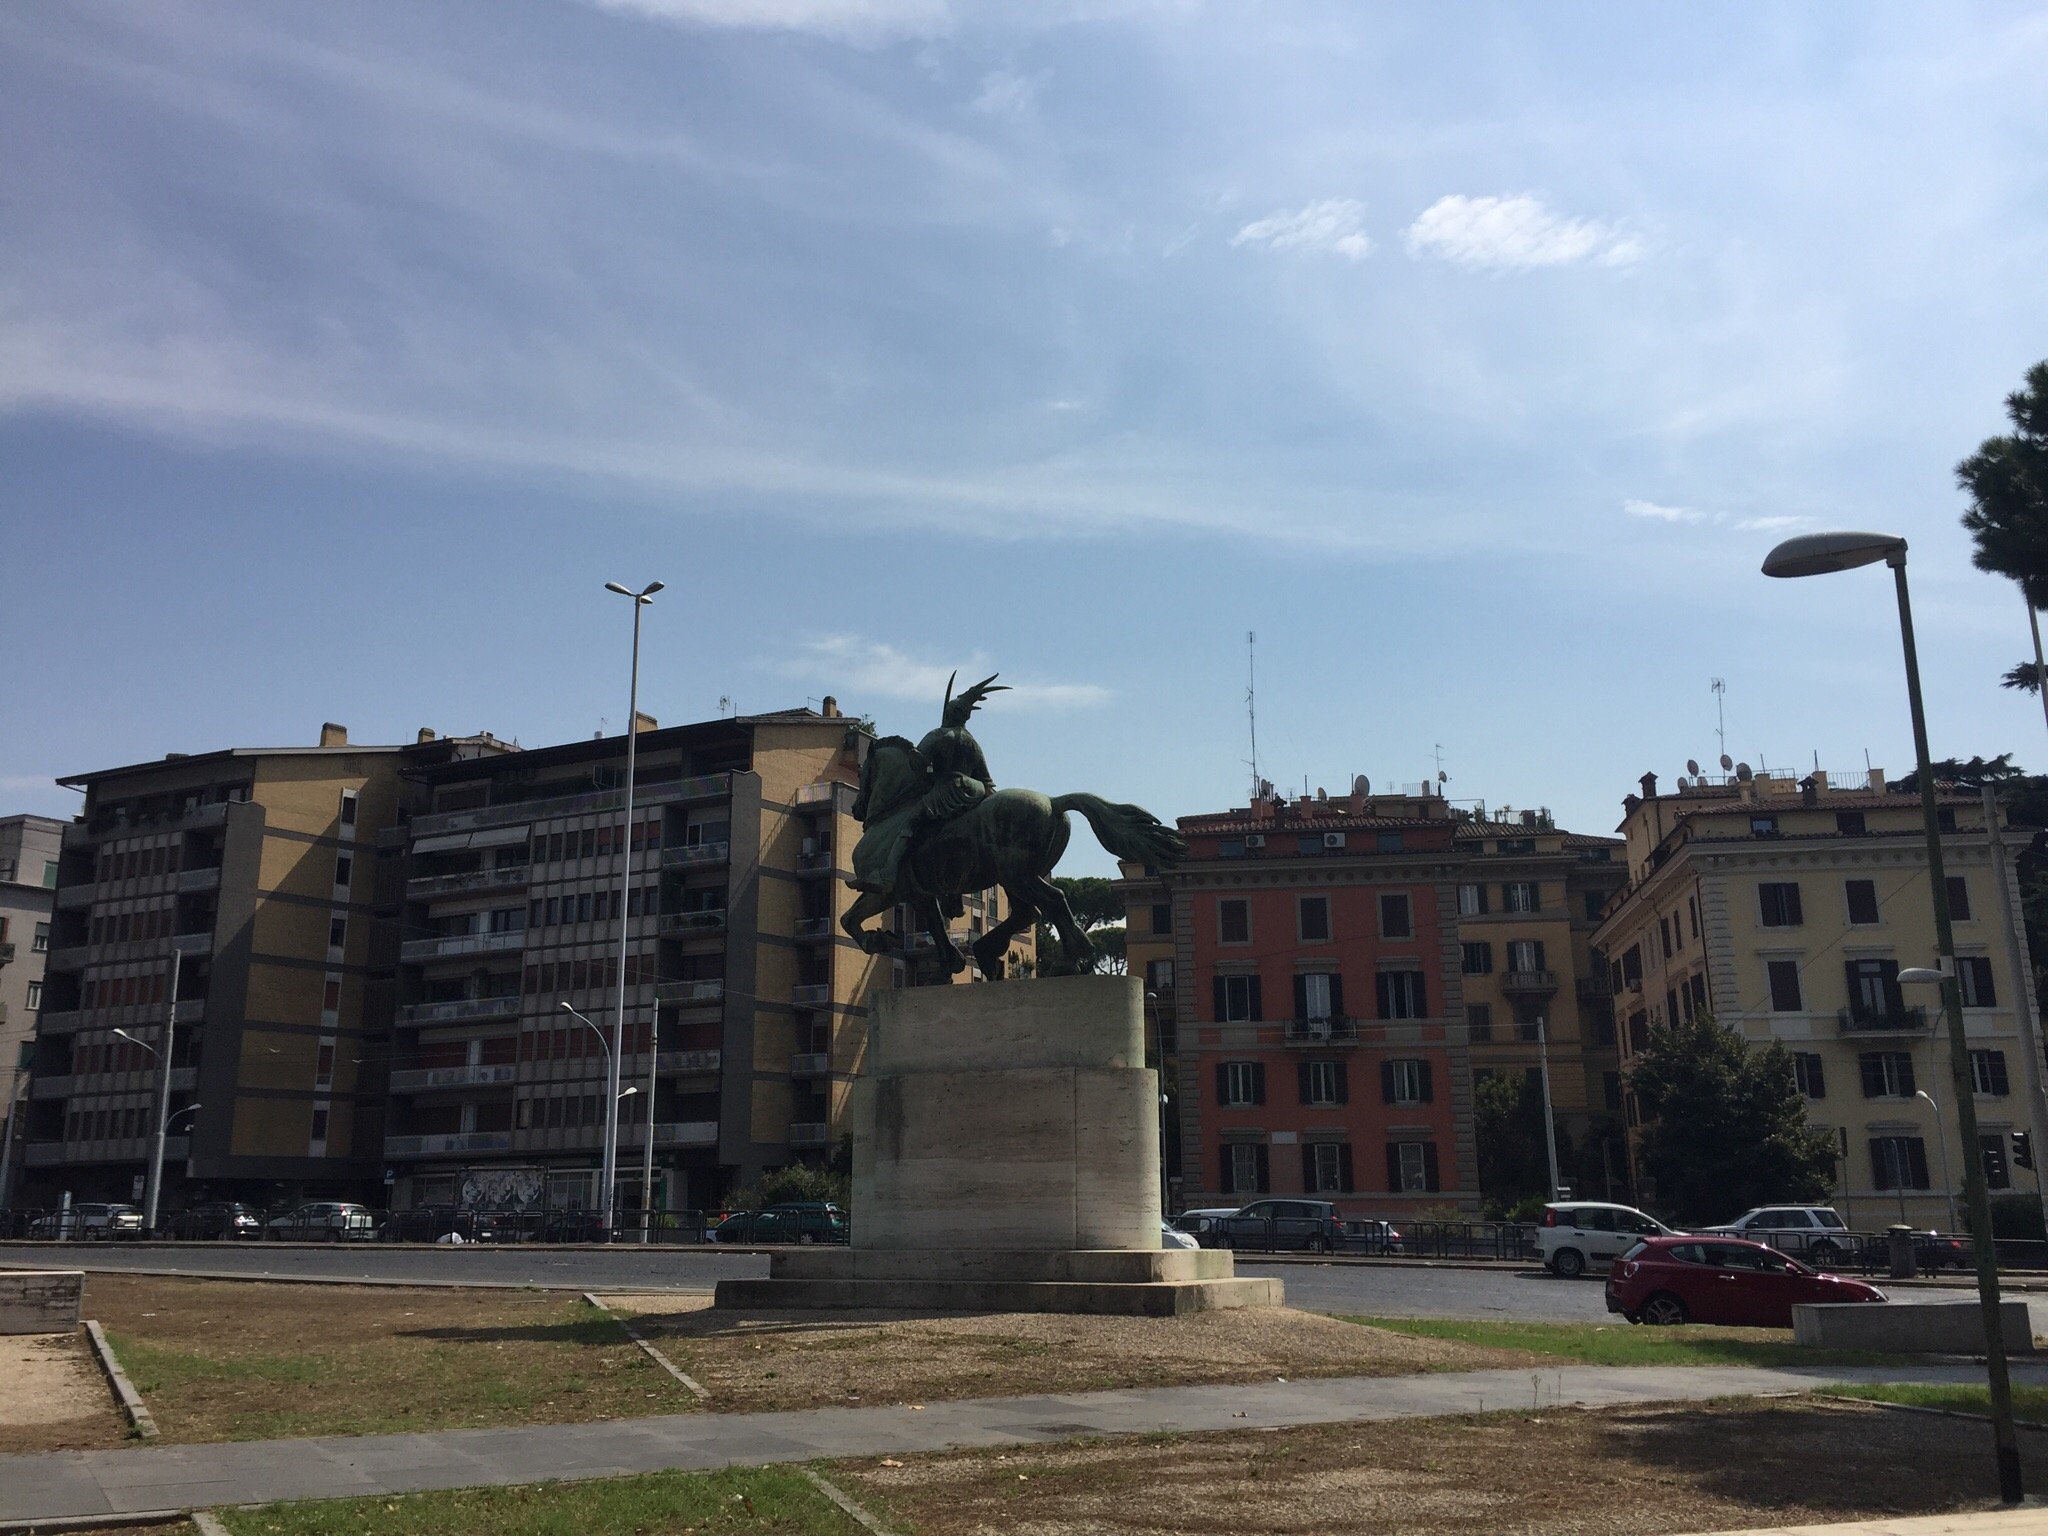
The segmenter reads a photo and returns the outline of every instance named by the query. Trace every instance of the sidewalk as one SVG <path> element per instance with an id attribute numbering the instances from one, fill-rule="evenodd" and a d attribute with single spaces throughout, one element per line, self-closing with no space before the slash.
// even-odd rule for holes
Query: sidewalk
<path id="1" fill-rule="evenodd" d="M 1898 1517 L 1873 1521 L 1764 1528 L 1701 1534 L 1705 1536 L 2037 1536 L 2048 1528 L 2048 1508 L 2034 1505 L 2013 1509 L 1919 1517 Z"/>
<path id="2" fill-rule="evenodd" d="M 569 1425 L 215 1444 L 0 1457 L 0 1522 L 182 1510 L 283 1500 L 366 1496 L 651 1472 L 1044 1443 L 1099 1436 L 1235 1430 L 1448 1415 L 1531 1406 L 1603 1407 L 1805 1391 L 1830 1382 L 1944 1382 L 1982 1379 L 1969 1365 L 1894 1368 L 1574 1367 L 1095 1392 L 1061 1397 L 997 1398 L 903 1406 L 738 1414 L 711 1413 Z M 2016 1367 L 2015 1379 L 2048 1385 L 2048 1366 Z"/>

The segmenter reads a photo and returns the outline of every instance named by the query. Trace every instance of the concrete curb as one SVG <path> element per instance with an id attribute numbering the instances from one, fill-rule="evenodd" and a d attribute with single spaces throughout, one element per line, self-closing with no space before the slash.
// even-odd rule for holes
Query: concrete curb
<path id="1" fill-rule="evenodd" d="M 1876 1408 L 1889 1411 L 1960 1420 L 1987 1425 L 1991 1423 L 1989 1416 L 1957 1410 L 1935 1408 L 1922 1405 L 1897 1403 L 1881 1400 L 1833 1393 L 1823 1389 L 1810 1394 L 1828 1402 L 1850 1406 Z M 2015 1429 L 2048 1434 L 2048 1424 L 2022 1419 L 2015 1419 Z"/>
<path id="2" fill-rule="evenodd" d="M 116 1358 L 101 1326 L 96 1320 L 87 1319 L 84 1324 L 96 1358 L 111 1387 L 119 1405 L 139 1437 L 145 1440 L 153 1440 L 159 1437 L 158 1426 Z"/>
<path id="3" fill-rule="evenodd" d="M 23 1521 L 0 1521 L 0 1536 L 14 1536 L 19 1533 L 56 1533 L 142 1526 L 172 1525 L 193 1518 L 187 1511 L 167 1509 L 129 1513 L 96 1514 Z"/>
<path id="4" fill-rule="evenodd" d="M 799 1467 L 800 1474 L 815 1486 L 829 1500 L 873 1536 L 890 1536 L 888 1529 L 837 1486 L 809 1467 Z"/>
<path id="5" fill-rule="evenodd" d="M 681 1370 L 660 1350 L 645 1337 L 628 1317 L 614 1311 L 594 1293 L 587 1291 L 582 1294 L 587 1302 L 612 1318 L 635 1344 L 657 1364 L 701 1401 L 709 1401 L 711 1393 Z"/>

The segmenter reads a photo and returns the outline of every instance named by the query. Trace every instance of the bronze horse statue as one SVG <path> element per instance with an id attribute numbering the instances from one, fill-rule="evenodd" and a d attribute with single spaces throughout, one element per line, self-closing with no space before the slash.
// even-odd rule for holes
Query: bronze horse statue
<path id="1" fill-rule="evenodd" d="M 1054 929 L 1069 960 L 1082 967 L 1094 958 L 1094 947 L 1050 876 L 1070 841 L 1068 811 L 1080 811 L 1103 847 L 1114 856 L 1164 868 L 1184 860 L 1188 848 L 1180 834 L 1141 808 L 1079 792 L 1049 797 L 1037 791 L 993 788 L 978 746 L 964 727 L 977 702 L 995 689 L 992 677 L 955 698 L 949 683 L 944 726 L 917 745 L 898 735 L 875 740 L 865 760 L 853 813 L 868 830 L 862 842 L 886 841 L 872 857 L 855 856 L 857 897 L 841 919 L 843 928 L 870 954 L 889 948 L 893 935 L 862 925 L 901 902 L 914 911 L 952 975 L 968 964 L 946 929 L 948 912 L 958 915 L 962 894 L 999 886 L 1009 900 L 1006 918 L 970 947 L 983 977 L 1001 980 L 1008 942 L 1036 919 Z"/>

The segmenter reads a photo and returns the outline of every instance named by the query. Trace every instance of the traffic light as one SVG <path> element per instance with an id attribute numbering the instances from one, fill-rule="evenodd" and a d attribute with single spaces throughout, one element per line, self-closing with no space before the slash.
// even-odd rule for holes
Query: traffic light
<path id="1" fill-rule="evenodd" d="M 2028 1169 L 2034 1169 L 2036 1165 L 2032 1151 L 2030 1133 L 2017 1131 L 2012 1134 L 2012 1153 L 2013 1161 L 2016 1166 Z"/>

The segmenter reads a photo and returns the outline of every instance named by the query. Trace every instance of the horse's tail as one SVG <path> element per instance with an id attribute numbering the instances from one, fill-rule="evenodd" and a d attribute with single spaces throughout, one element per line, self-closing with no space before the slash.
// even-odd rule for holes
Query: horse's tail
<path id="1" fill-rule="evenodd" d="M 1183 836 L 1137 805 L 1110 802 L 1089 793 L 1072 793 L 1053 797 L 1051 803 L 1056 814 L 1078 809 L 1085 816 L 1097 840 L 1113 856 L 1159 867 L 1170 867 L 1185 859 L 1189 850 Z"/>

